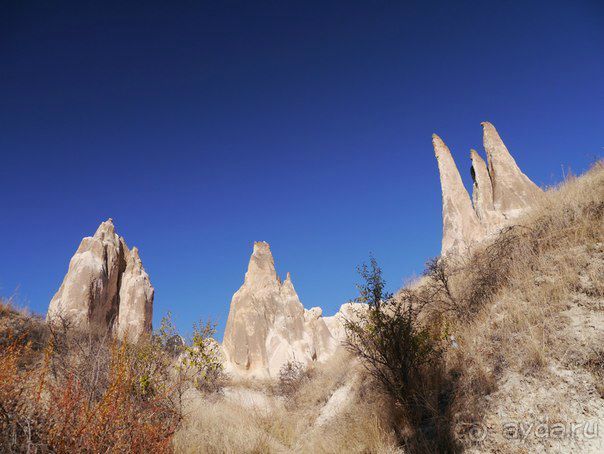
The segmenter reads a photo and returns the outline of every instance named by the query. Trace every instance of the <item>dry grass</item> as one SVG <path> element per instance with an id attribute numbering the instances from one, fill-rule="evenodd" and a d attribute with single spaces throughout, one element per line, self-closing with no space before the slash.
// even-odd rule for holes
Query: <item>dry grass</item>
<path id="1" fill-rule="evenodd" d="M 286 398 L 274 393 L 277 388 L 273 385 L 267 385 L 262 391 L 257 388 L 253 391 L 266 397 L 267 405 L 251 405 L 241 401 L 226 399 L 207 399 L 199 395 L 191 396 L 185 425 L 175 438 L 176 452 L 243 453 L 290 452 L 310 453 L 357 452 L 394 452 L 396 448 L 396 439 L 391 429 L 393 422 L 388 403 L 382 395 L 376 391 L 376 386 L 360 373 L 362 368 L 345 351 L 341 351 L 329 364 L 319 364 L 309 371 L 307 378 L 300 383 L 298 388 Z M 329 405 L 334 411 L 322 415 L 328 403 L 338 390 L 344 398 L 340 403 L 335 397 Z"/>
<path id="2" fill-rule="evenodd" d="M 459 348 L 449 350 L 447 361 L 455 377 L 456 392 L 452 410 L 459 422 L 494 422 L 494 412 L 502 412 L 502 401 L 506 401 L 508 416 L 522 417 L 529 413 L 534 418 L 572 417 L 569 410 L 576 403 L 566 397 L 554 404 L 526 398 L 531 386 L 550 386 L 554 390 L 560 383 L 560 374 L 568 372 L 577 376 L 583 374 L 580 364 L 599 365 L 597 357 L 587 358 L 590 350 L 603 341 L 600 316 L 604 292 L 604 164 L 598 163 L 582 177 L 570 179 L 559 187 L 547 191 L 542 203 L 511 228 L 501 233 L 492 244 L 475 254 L 462 268 L 456 279 L 455 292 L 461 304 L 462 317 L 451 317 Z M 505 449 L 506 441 L 494 439 L 484 445 L 484 449 Z M 489 293 L 476 295 L 485 278 Z M 523 393 L 515 384 L 526 380 Z M 511 404 L 507 399 L 517 399 L 517 404 Z M 595 367 L 596 378 L 600 371 Z"/>

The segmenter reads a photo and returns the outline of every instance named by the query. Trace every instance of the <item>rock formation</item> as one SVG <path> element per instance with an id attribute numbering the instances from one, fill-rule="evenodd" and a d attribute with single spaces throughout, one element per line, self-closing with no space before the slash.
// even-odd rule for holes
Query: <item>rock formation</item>
<path id="1" fill-rule="evenodd" d="M 122 275 L 119 296 L 119 303 L 117 323 L 115 328 L 117 336 L 124 339 L 126 335 L 136 340 L 143 333 L 148 333 L 152 331 L 152 322 L 154 291 L 148 275 L 144 269 L 136 247 L 133 247 L 129 254 L 126 252 L 126 267 Z"/>
<path id="2" fill-rule="evenodd" d="M 528 208 L 534 205 L 542 194 L 542 190 L 529 179 L 519 168 L 503 142 L 494 126 L 488 122 L 483 122 L 483 141 L 489 164 L 489 169 L 493 190 L 493 198 L 494 208 L 507 219 L 515 218 Z"/>
<path id="3" fill-rule="evenodd" d="M 342 304 L 336 315 L 325 317 L 323 319 L 333 338 L 340 343 L 346 340 L 346 329 L 345 327 L 346 321 L 358 321 L 359 317 L 366 311 L 368 306 L 364 304 L 352 302 Z"/>
<path id="4" fill-rule="evenodd" d="M 228 371 L 239 375 L 261 377 L 277 377 L 281 367 L 289 361 L 296 361 L 307 364 L 313 361 L 326 359 L 337 346 L 322 318 L 320 308 L 305 310 L 298 297 L 289 274 L 283 283 L 278 278 L 269 245 L 265 242 L 255 242 L 243 285 L 233 296 L 228 317 L 222 346 L 225 354 Z"/>
<path id="5" fill-rule="evenodd" d="M 492 185 L 490 176 L 485 162 L 482 158 L 473 148 L 471 151 L 471 163 L 472 161 L 471 173 L 473 181 L 473 187 L 472 200 L 473 206 L 479 220 L 483 225 L 487 233 L 489 233 L 498 227 L 505 219 L 502 214 L 494 209 Z"/>
<path id="6" fill-rule="evenodd" d="M 101 224 L 93 236 L 84 238 L 70 262 L 68 271 L 58 291 L 51 300 L 46 318 L 50 322 L 60 317 L 65 319 L 76 329 L 101 333 L 112 332 L 123 338 L 127 333 L 129 339 L 136 340 L 142 333 L 151 331 L 152 310 L 154 291 L 148 276 L 143 267 L 136 247 L 130 252 L 123 238 L 117 235 L 111 218 Z"/>
<path id="7" fill-rule="evenodd" d="M 451 251 L 458 253 L 465 253 L 470 246 L 484 237 L 484 228 L 481 224 L 472 206 L 469 195 L 464 186 L 461 177 L 449 150 L 440 137 L 433 134 L 433 145 L 438 164 L 442 191 L 442 206 L 443 228 L 442 247 L 443 253 Z"/>
<path id="8" fill-rule="evenodd" d="M 537 203 L 543 191 L 521 172 L 492 123 L 482 122 L 484 147 L 487 154 L 488 166 L 482 158 L 475 150 L 471 150 L 471 173 L 473 181 L 473 194 L 471 203 L 449 150 L 438 136 L 433 135 L 433 144 L 439 167 L 443 201 L 443 234 L 441 254 L 463 254 L 474 245 L 482 241 L 488 236 L 498 231 Z"/>

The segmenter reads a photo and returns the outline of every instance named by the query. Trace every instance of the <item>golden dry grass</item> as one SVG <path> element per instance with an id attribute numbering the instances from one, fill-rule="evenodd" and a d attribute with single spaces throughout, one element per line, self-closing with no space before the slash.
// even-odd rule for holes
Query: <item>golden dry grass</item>
<path id="1" fill-rule="evenodd" d="M 582 417 L 571 410 L 583 399 L 589 402 L 592 417 L 596 417 L 603 403 L 590 397 L 590 389 L 601 387 L 601 376 L 585 374 L 584 364 L 590 364 L 590 352 L 595 351 L 604 339 L 602 314 L 604 293 L 604 164 L 600 162 L 582 177 L 570 179 L 546 192 L 542 204 L 518 221 L 512 246 L 502 239 L 511 232 L 501 234 L 490 247 L 497 250 L 498 244 L 508 249 L 497 251 L 505 256 L 495 270 L 501 278 L 491 301 L 478 308 L 474 316 L 457 323 L 454 328 L 459 348 L 449 350 L 447 362 L 457 375 L 455 400 L 453 408 L 459 423 L 480 421 L 491 426 L 494 435 L 478 445 L 483 450 L 511 449 L 508 440 L 503 440 L 497 426 L 504 420 L 496 414 L 506 414 L 508 419 L 532 417 L 533 421 L 547 419 Z M 488 258 L 484 249 L 475 254 L 466 265 L 457 282 L 459 292 L 464 295 L 473 284 Z M 545 396 L 532 398 L 531 393 L 539 394 L 535 387 L 551 388 L 550 401 Z M 559 388 L 562 376 L 570 376 L 565 379 L 566 387 Z"/>
<path id="2" fill-rule="evenodd" d="M 268 386 L 261 390 L 255 387 L 254 392 L 263 392 L 270 405 L 256 407 L 223 398 L 205 398 L 198 395 L 189 397 L 190 404 L 184 427 L 176 436 L 175 447 L 177 452 L 242 453 L 291 452 L 308 453 L 359 452 L 396 452 L 395 437 L 391 430 L 392 422 L 387 403 L 371 382 L 362 375 L 358 364 L 345 351 L 341 351 L 329 364 L 319 364 L 312 369 L 296 391 L 290 397 L 274 396 L 274 386 Z M 324 418 L 325 422 L 319 425 L 317 421 L 326 405 L 337 390 L 344 390 L 346 398 L 330 418 Z"/>

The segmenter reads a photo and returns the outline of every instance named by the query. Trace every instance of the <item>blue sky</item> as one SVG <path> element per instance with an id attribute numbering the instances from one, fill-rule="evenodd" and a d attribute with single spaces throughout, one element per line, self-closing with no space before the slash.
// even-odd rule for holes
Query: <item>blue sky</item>
<path id="1" fill-rule="evenodd" d="M 0 3 L 0 293 L 42 314 L 66 272 L 68 263 L 83 236 L 91 235 L 101 221 L 111 217 L 130 246 L 137 245 L 156 291 L 154 323 L 170 309 L 181 331 L 188 331 L 193 321 L 210 317 L 218 322 L 221 337 L 231 297 L 242 281 L 254 240 L 269 241 L 281 276 L 290 271 L 304 306 L 321 306 L 328 315 L 355 294 L 356 266 L 374 253 L 392 290 L 422 271 L 424 262 L 440 251 L 442 201 L 430 134 L 436 132 L 448 143 L 469 188 L 469 148 L 482 149 L 480 121 L 493 121 L 523 171 L 543 187 L 560 181 L 563 167 L 581 173 L 604 151 L 604 6 L 600 1 L 496 2 L 276 2 L 176 2 L 12 1 Z"/>

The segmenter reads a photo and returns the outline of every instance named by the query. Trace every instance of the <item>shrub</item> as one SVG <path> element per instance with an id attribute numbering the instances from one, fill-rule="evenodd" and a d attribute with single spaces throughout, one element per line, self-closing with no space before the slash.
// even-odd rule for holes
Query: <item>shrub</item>
<path id="1" fill-rule="evenodd" d="M 220 350 L 220 345 L 213 337 L 216 331 L 216 325 L 208 321 L 205 324 L 201 323 L 193 325 L 193 333 L 191 344 L 184 347 L 181 368 L 181 372 L 191 376 L 194 384 L 198 390 L 208 393 L 217 392 L 221 392 L 228 378 L 224 372 Z"/>
<path id="2" fill-rule="evenodd" d="M 127 344 L 114 341 L 110 344 L 109 365 L 107 372 L 107 386 L 95 391 L 86 388 L 86 382 L 81 380 L 72 372 L 61 380 L 51 382 L 48 387 L 49 395 L 47 436 L 48 444 L 54 450 L 60 452 L 72 452 L 84 449 L 93 452 L 171 452 L 171 439 L 181 419 L 178 408 L 170 398 L 170 390 L 165 386 L 153 388 L 153 394 L 141 384 L 141 377 L 155 377 L 151 375 L 140 375 L 138 366 L 141 361 L 138 348 Z M 90 399 L 94 395 L 99 397 Z"/>
<path id="3" fill-rule="evenodd" d="M 298 389 L 303 381 L 307 376 L 307 372 L 304 366 L 301 362 L 294 360 L 287 362 L 280 368 L 277 389 L 279 394 L 290 398 Z"/>
<path id="4" fill-rule="evenodd" d="M 0 350 L 0 452 L 17 452 L 34 451 L 43 445 L 41 430 L 44 420 L 42 414 L 38 409 L 40 398 L 40 388 L 35 386 L 39 378 L 33 369 L 24 368 L 24 359 L 31 355 L 31 344 L 27 342 L 24 335 L 16 336 L 10 332 L 5 332 Z"/>
<path id="5" fill-rule="evenodd" d="M 445 324 L 436 317 L 430 318 L 429 323 L 419 319 L 421 312 L 427 302 L 424 295 L 419 295 L 415 290 L 405 289 L 395 296 L 385 292 L 385 283 L 376 261 L 372 257 L 370 267 L 364 265 L 358 270 L 364 283 L 358 286 L 359 295 L 354 302 L 368 305 L 366 310 L 358 313 L 354 320 L 345 321 L 347 336 L 346 347 L 361 360 L 368 372 L 381 384 L 384 391 L 392 398 L 395 405 L 402 413 L 405 420 L 411 428 L 412 435 L 401 435 L 402 441 L 410 451 L 436 450 L 445 452 L 453 449 L 450 439 L 450 431 L 446 423 L 446 408 L 441 405 L 445 386 L 443 361 L 444 343 L 446 336 Z"/>
<path id="6" fill-rule="evenodd" d="M 174 372 L 174 360 L 161 346 L 161 337 L 151 336 L 143 338 L 136 344 L 122 342 L 112 339 L 108 334 L 96 336 L 75 332 L 65 319 L 47 326 L 32 319 L 38 326 L 34 333 L 34 340 L 39 339 L 39 332 L 45 331 L 46 347 L 36 349 L 25 330 L 16 335 L 7 330 L 2 331 L 0 354 L 0 452 L 172 452 L 172 438 L 182 419 L 181 396 L 188 383 Z"/>

